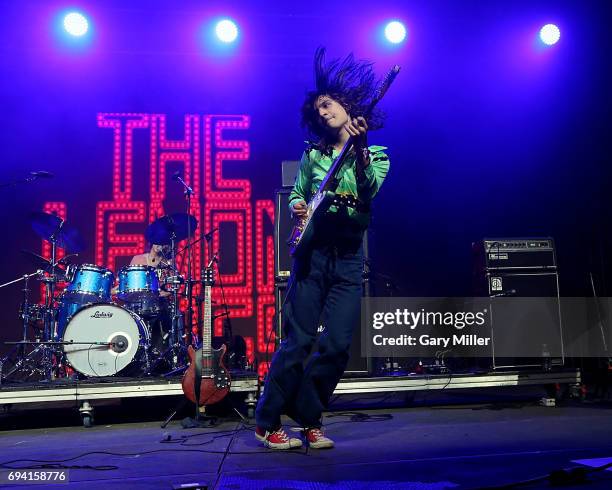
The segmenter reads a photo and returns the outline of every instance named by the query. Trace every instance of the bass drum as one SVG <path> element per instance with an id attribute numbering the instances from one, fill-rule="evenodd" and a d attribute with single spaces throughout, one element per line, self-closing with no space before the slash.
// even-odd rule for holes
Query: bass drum
<path id="1" fill-rule="evenodd" d="M 148 328 L 144 322 L 135 314 L 114 304 L 93 304 L 83 308 L 74 314 L 67 325 L 63 334 L 63 342 L 74 342 L 75 345 L 65 344 L 63 347 L 68 363 L 79 373 L 92 377 L 113 376 L 130 367 L 142 367 L 133 365 L 142 362 L 143 355 L 147 356 L 147 350 L 150 343 Z"/>

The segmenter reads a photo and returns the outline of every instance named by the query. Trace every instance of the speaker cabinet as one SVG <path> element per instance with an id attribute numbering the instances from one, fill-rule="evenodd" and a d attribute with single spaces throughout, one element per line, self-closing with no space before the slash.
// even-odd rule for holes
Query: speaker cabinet
<path id="1" fill-rule="evenodd" d="M 351 377 L 366 376 L 370 373 L 371 367 L 371 359 L 362 357 L 361 354 L 361 327 L 358 323 L 354 328 L 351 346 L 349 352 L 349 360 L 345 371 L 343 377 Z M 287 282 L 280 282 L 275 285 L 276 312 L 275 319 L 276 347 L 285 336 L 284 328 L 282 310 L 282 306 L 285 300 L 287 292 Z M 320 325 L 318 335 L 323 333 L 324 327 Z M 311 354 L 316 353 L 316 343 Z"/>
<path id="2" fill-rule="evenodd" d="M 516 312 L 506 311 L 493 304 L 490 310 L 490 317 L 492 333 L 492 369 L 528 367 L 543 367 L 548 361 L 553 366 L 564 365 L 561 310 L 559 296 L 558 274 L 554 272 L 508 272 L 496 270 L 485 273 L 489 297 L 508 297 L 525 298 L 547 298 L 546 303 L 538 302 L 520 315 Z M 532 352 L 542 352 L 545 344 L 548 350 L 558 354 L 547 361 L 540 357 L 499 357 L 500 346 L 507 350 L 515 345 L 517 351 Z M 533 329 L 535 325 L 537 329 L 537 335 Z M 517 316 L 522 321 L 517 321 Z"/>
<path id="3" fill-rule="evenodd" d="M 292 188 L 283 188 L 276 191 L 275 198 L 275 222 L 274 235 L 275 257 L 275 276 L 277 281 L 286 281 L 290 275 L 292 259 L 290 255 L 289 247 L 286 242 L 292 230 L 293 222 L 288 205 L 288 198 Z"/>

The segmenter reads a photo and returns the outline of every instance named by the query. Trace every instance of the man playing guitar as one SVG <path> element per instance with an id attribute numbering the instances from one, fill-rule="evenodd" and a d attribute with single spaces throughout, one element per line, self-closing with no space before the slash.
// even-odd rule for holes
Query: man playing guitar
<path id="1" fill-rule="evenodd" d="M 340 204 L 331 206 L 317 225 L 314 239 L 308 253 L 295 258 L 286 301 L 283 307 L 284 330 L 287 334 L 272 361 L 263 393 L 256 410 L 256 438 L 272 449 L 290 449 L 302 446 L 302 439 L 288 437 L 281 425 L 281 414 L 286 413 L 303 427 L 303 437 L 312 449 L 332 448 L 335 443 L 323 434 L 321 416 L 347 365 L 353 330 L 359 326 L 362 289 L 363 256 L 362 239 L 370 218 L 370 203 L 381 187 L 389 168 L 389 160 L 384 147 L 367 145 L 367 131 L 381 127 L 382 115 L 375 110 L 369 115 L 367 109 L 377 86 L 371 63 L 354 60 L 352 55 L 325 65 L 324 49 L 320 48 L 315 55 L 315 71 L 316 89 L 308 93 L 302 108 L 302 123 L 316 139 L 303 153 L 294 187 L 289 197 L 291 211 L 298 219 L 305 218 L 308 212 L 307 202 L 318 189 L 336 157 L 350 140 L 352 149 L 338 177 L 337 195 L 352 197 L 358 204 L 351 207 Z M 303 364 L 317 340 L 317 330 L 321 324 L 325 327 L 318 344 L 318 350 L 304 368 Z"/>

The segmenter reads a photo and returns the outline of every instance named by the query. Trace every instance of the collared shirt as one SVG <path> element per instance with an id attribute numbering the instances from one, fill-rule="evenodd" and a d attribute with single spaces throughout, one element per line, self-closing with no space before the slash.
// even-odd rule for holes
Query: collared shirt
<path id="1" fill-rule="evenodd" d="M 358 181 L 355 165 L 356 161 L 354 154 L 348 156 L 344 165 L 339 174 L 339 184 L 336 190 L 336 194 L 347 194 L 356 198 L 369 210 L 369 205 L 381 187 L 389 169 L 389 159 L 385 151 L 386 147 L 373 145 L 368 148 L 370 152 L 370 163 L 364 170 L 364 177 L 362 181 Z M 335 148 L 331 155 L 326 155 L 317 149 L 311 148 L 304 151 L 299 166 L 298 172 L 294 186 L 289 196 L 289 204 L 290 208 L 298 201 L 303 200 L 308 202 L 318 189 L 339 152 Z M 350 220 L 358 224 L 362 230 L 368 227 L 370 216 L 370 212 L 351 208 L 344 208 Z M 338 206 L 331 206 L 328 213 L 338 213 Z"/>

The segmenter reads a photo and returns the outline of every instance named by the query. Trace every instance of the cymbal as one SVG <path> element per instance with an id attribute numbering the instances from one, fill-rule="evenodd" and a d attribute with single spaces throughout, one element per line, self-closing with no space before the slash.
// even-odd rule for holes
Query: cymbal
<path id="1" fill-rule="evenodd" d="M 156 220 L 148 226 L 145 232 L 145 237 L 151 244 L 166 245 L 170 245 L 174 236 L 176 243 L 188 237 L 188 223 L 193 237 L 198 224 L 197 219 L 192 215 L 185 213 L 175 213 L 171 215 L 164 216 Z"/>
<path id="2" fill-rule="evenodd" d="M 51 265 L 51 260 L 46 259 L 40 255 L 26 249 L 22 249 L 21 252 L 23 255 L 27 257 L 32 265 L 38 269 L 42 269 L 46 272 L 51 273 L 52 268 Z M 78 254 L 69 254 L 56 261 L 56 272 L 58 271 L 65 272 L 66 267 L 71 263 L 73 258 L 78 256 Z"/>
<path id="3" fill-rule="evenodd" d="M 51 261 L 46 259 L 43 257 L 35 253 L 28 250 L 22 249 L 21 253 L 26 256 L 36 269 L 41 269 L 49 273 L 51 272 Z"/>
<path id="4" fill-rule="evenodd" d="M 30 262 L 35 268 L 40 269 L 48 273 L 52 273 L 52 266 L 51 261 L 35 253 L 25 249 L 21 249 L 21 253 L 27 257 Z M 69 257 L 67 256 L 57 261 L 55 269 L 56 272 L 64 272 L 66 265 L 66 259 Z"/>
<path id="5" fill-rule="evenodd" d="M 67 224 L 60 218 L 56 215 L 43 212 L 35 212 L 30 215 L 29 219 L 32 229 L 42 238 L 47 241 L 51 242 L 55 241 L 56 245 L 61 248 L 69 250 L 76 253 L 81 252 L 85 247 L 85 243 L 77 229 Z"/>

